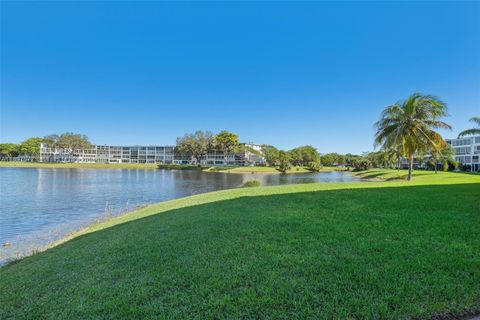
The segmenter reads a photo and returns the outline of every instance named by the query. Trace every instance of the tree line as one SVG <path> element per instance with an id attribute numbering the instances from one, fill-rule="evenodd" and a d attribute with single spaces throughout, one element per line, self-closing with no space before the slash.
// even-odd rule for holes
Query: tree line
<path id="1" fill-rule="evenodd" d="M 175 152 L 176 156 L 183 157 L 199 165 L 201 161 L 208 153 L 219 152 L 223 154 L 225 164 L 229 154 L 249 152 L 255 154 L 263 156 L 267 166 L 275 167 L 282 172 L 286 172 L 293 167 L 304 167 L 313 172 L 317 172 L 321 170 L 323 166 L 355 166 L 357 159 L 363 158 L 359 155 L 347 154 L 329 153 L 321 155 L 316 148 L 310 145 L 299 146 L 290 150 L 281 150 L 271 145 L 261 145 L 261 152 L 243 144 L 240 144 L 238 135 L 234 133 L 224 130 L 217 134 L 207 131 L 198 130 L 193 133 L 188 133 L 178 138 L 176 142 Z"/>
<path id="2" fill-rule="evenodd" d="M 26 156 L 30 157 L 35 161 L 39 161 L 40 149 L 40 145 L 43 143 L 53 148 L 62 148 L 68 152 L 72 152 L 77 149 L 87 149 L 91 147 L 91 143 L 86 135 L 67 132 L 67 133 L 49 135 L 44 137 L 33 137 L 25 140 L 18 144 L 10 143 L 4 143 L 0 144 L 0 158 L 14 158 L 20 156 Z"/>
<path id="3" fill-rule="evenodd" d="M 455 152 L 435 130 L 440 128 L 451 130 L 451 126 L 440 119 L 447 116 L 447 105 L 435 96 L 414 93 L 406 99 L 385 108 L 381 114 L 380 120 L 375 123 L 375 147 L 381 147 L 379 151 L 359 155 L 330 153 L 321 155 L 314 146 L 306 145 L 285 151 L 270 145 L 263 145 L 260 152 L 240 142 L 237 134 L 224 130 L 215 135 L 209 131 L 197 131 L 177 138 L 175 150 L 176 155 L 188 158 L 199 165 L 202 158 L 212 152 L 222 152 L 226 164 L 229 154 L 245 152 L 261 155 L 265 158 L 266 165 L 275 167 L 282 172 L 286 172 L 294 166 L 306 167 L 309 171 L 320 171 L 323 166 L 345 166 L 352 167 L 357 170 L 365 170 L 373 167 L 388 168 L 401 168 L 401 159 L 408 159 L 408 180 L 412 179 L 414 158 L 436 171 L 440 163 L 444 171 L 455 168 L 459 165 L 455 160 Z M 19 144 L 9 143 L 0 144 L 0 159 L 28 156 L 35 160 L 39 159 L 40 144 L 44 143 L 53 148 L 61 148 L 69 152 L 78 149 L 87 149 L 92 146 L 86 135 L 67 132 L 60 134 L 54 134 L 43 137 L 34 137 L 27 139 Z M 477 134 L 480 134 L 480 116 L 469 119 L 477 126 L 461 132 L 458 138 Z"/>

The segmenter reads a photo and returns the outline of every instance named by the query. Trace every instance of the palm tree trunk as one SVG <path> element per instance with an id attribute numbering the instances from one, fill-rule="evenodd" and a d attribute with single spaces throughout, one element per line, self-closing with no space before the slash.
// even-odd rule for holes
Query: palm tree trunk
<path id="1" fill-rule="evenodd" d="M 408 181 L 411 181 L 412 180 L 413 166 L 413 155 L 412 155 L 410 156 L 409 157 L 409 162 L 408 177 Z"/>
<path id="2" fill-rule="evenodd" d="M 437 174 L 437 165 L 438 165 L 436 161 L 434 162 L 435 170 L 435 174 Z"/>

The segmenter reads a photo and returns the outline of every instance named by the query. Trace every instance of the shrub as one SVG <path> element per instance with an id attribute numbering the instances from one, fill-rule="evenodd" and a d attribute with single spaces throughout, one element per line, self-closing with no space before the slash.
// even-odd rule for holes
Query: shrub
<path id="1" fill-rule="evenodd" d="M 171 164 L 158 164 L 158 168 L 160 169 L 171 170 L 196 170 L 201 169 L 201 167 L 196 165 L 189 165 Z"/>
<path id="2" fill-rule="evenodd" d="M 308 163 L 307 168 L 309 171 L 314 172 L 318 172 L 322 169 L 322 165 L 320 161 L 312 161 Z"/>
<path id="3" fill-rule="evenodd" d="M 286 173 L 292 167 L 289 154 L 287 152 L 281 151 L 279 153 L 279 163 L 278 170 L 283 173 Z"/>
<path id="4" fill-rule="evenodd" d="M 372 163 L 369 159 L 362 157 L 363 158 L 358 158 L 353 161 L 354 170 L 357 171 L 362 171 L 370 169 L 373 167 Z"/>
<path id="5" fill-rule="evenodd" d="M 445 171 L 448 171 L 449 167 L 448 163 L 445 161 L 444 160 L 442 168 L 444 172 Z"/>
<path id="6" fill-rule="evenodd" d="M 243 187 L 259 187 L 261 184 L 262 183 L 258 180 L 250 180 L 246 181 L 243 185 Z"/>

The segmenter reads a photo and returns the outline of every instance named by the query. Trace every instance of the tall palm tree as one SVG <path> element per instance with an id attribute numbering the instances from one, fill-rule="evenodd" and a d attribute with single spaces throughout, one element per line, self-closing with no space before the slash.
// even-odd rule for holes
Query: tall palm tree
<path id="1" fill-rule="evenodd" d="M 473 117 L 468 121 L 472 122 L 477 125 L 477 128 L 468 129 L 461 132 L 458 137 L 459 138 L 466 136 L 480 134 L 480 118 L 478 115 L 477 117 Z"/>
<path id="2" fill-rule="evenodd" d="M 399 146 L 402 156 L 406 157 L 409 163 L 408 180 L 412 181 L 413 163 L 414 155 L 418 152 L 423 152 L 431 148 L 441 150 L 446 144 L 442 137 L 434 129 L 440 128 L 451 129 L 450 125 L 438 119 L 447 116 L 447 111 L 446 104 L 435 97 L 430 95 L 423 95 L 419 93 L 414 93 L 405 100 L 396 103 L 385 108 L 382 113 L 379 121 L 375 123 L 376 132 L 375 137 L 375 146 L 381 145 L 385 149 L 392 147 Z"/>

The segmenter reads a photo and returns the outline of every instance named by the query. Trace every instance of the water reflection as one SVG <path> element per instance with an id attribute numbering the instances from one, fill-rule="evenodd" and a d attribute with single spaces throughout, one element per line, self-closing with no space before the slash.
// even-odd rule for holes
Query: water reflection
<path id="1" fill-rule="evenodd" d="M 355 177 L 341 172 L 281 175 L 206 173 L 200 171 L 180 170 L 123 170 L 107 169 L 103 170 L 81 169 L 17 168 L 0 168 L 0 244 L 8 241 L 12 245 L 5 248 L 0 246 L 0 261 L 7 255 L 11 256 L 15 252 L 27 252 L 33 247 L 40 247 L 104 216 L 107 208 L 108 213 L 116 214 L 133 209 L 137 206 L 216 190 L 239 187 L 245 182 L 252 179 L 259 179 L 262 185 L 274 185 L 298 183 L 331 182 L 345 182 L 358 181 Z"/>

